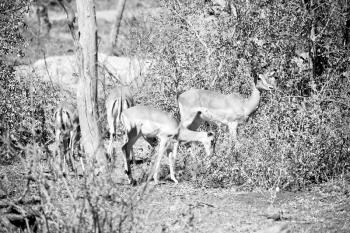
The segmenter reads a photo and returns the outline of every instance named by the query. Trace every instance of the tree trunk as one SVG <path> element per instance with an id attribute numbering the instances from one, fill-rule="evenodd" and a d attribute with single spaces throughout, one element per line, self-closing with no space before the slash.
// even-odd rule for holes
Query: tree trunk
<path id="1" fill-rule="evenodd" d="M 118 37 L 123 13 L 126 1 L 127 0 L 118 0 L 117 6 L 116 9 L 116 16 L 115 21 L 112 27 L 112 29 L 110 35 L 110 53 L 113 53 L 114 49 L 115 50 Z"/>
<path id="2" fill-rule="evenodd" d="M 104 147 L 98 122 L 97 88 L 98 75 L 97 70 L 97 35 L 96 16 L 94 2 L 93 0 L 76 0 L 77 8 L 79 32 L 77 54 L 77 58 L 80 76 L 77 93 L 77 101 L 80 125 L 82 136 L 82 144 L 85 150 L 85 152 L 92 160 L 96 159 L 100 167 L 101 166 L 105 165 L 106 159 L 104 151 Z"/>

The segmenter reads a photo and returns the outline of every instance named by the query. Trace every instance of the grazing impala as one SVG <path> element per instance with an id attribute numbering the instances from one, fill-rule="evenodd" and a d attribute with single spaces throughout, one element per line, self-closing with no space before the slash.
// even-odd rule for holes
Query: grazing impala
<path id="1" fill-rule="evenodd" d="M 167 113 L 148 106 L 138 105 L 127 109 L 122 114 L 121 119 L 124 125 L 126 132 L 126 142 L 122 147 L 123 154 L 124 156 L 125 172 L 128 176 L 129 181 L 132 185 L 134 182 L 131 172 L 130 165 L 130 152 L 132 154 L 133 146 L 140 137 L 144 137 L 147 142 L 154 146 L 155 138 L 159 139 L 159 149 L 155 164 L 153 177 L 156 184 L 158 181 L 158 172 L 161 159 L 165 152 L 169 157 L 169 165 L 171 178 L 175 183 L 179 183 L 175 177 L 174 167 L 177 151 L 178 143 L 182 141 L 186 142 L 197 141 L 203 143 L 207 153 L 210 154 L 211 145 L 213 140 L 213 133 L 191 131 L 185 128 L 180 127 L 179 122 L 173 117 Z"/>
<path id="2" fill-rule="evenodd" d="M 260 75 L 254 79 L 254 83 L 252 83 L 252 93 L 248 98 L 244 98 L 237 93 L 226 95 L 216 92 L 207 90 L 195 89 L 191 89 L 179 95 L 178 100 L 181 118 L 181 123 L 183 127 L 193 130 L 196 130 L 200 125 L 202 121 L 206 121 L 213 122 L 217 121 L 227 125 L 234 140 L 237 142 L 237 128 L 238 124 L 246 120 L 258 107 L 260 100 L 260 94 L 261 90 L 271 90 L 275 88 L 275 81 L 273 77 L 268 83 L 267 76 L 269 75 Z"/>
<path id="3" fill-rule="evenodd" d="M 118 86 L 111 90 L 111 91 L 109 95 L 106 100 L 107 121 L 109 126 L 110 136 L 110 140 L 109 144 L 108 151 L 107 151 L 110 157 L 111 160 L 112 156 L 113 144 L 113 139 L 115 139 L 116 135 L 116 130 L 117 128 L 120 124 L 120 117 L 122 112 L 126 109 L 130 107 L 134 106 L 134 102 L 133 97 L 130 90 L 127 86 Z"/>
<path id="4" fill-rule="evenodd" d="M 72 104 L 67 102 L 63 102 L 58 105 L 55 111 L 54 115 L 55 123 L 55 128 L 56 142 L 58 146 L 62 148 L 60 155 L 60 164 L 61 168 L 67 161 L 71 164 L 73 170 L 75 170 L 73 158 L 74 148 L 75 144 L 78 142 L 80 135 L 79 116 L 78 118 L 77 108 Z M 65 159 L 68 154 L 68 161 Z M 67 151 L 69 147 L 70 152 Z M 67 143 L 68 147 L 67 149 Z"/>

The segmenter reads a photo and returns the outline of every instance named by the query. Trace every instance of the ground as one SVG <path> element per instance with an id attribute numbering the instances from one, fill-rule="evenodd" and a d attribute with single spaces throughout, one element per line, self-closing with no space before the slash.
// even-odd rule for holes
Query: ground
<path id="1" fill-rule="evenodd" d="M 349 193 L 340 192 L 342 184 L 330 183 L 322 186 L 318 186 L 309 191 L 297 192 L 280 192 L 271 205 L 268 193 L 239 191 L 238 187 L 219 189 L 197 187 L 190 181 L 181 180 L 179 184 L 175 184 L 170 181 L 162 179 L 159 185 L 149 184 L 147 190 L 143 195 L 142 201 L 135 204 L 133 212 L 138 221 L 133 231 L 138 232 L 265 232 L 276 232 L 274 231 L 260 231 L 272 226 L 277 227 L 287 226 L 290 232 L 349 232 L 350 226 L 350 198 Z M 23 173 L 24 169 L 19 169 L 21 162 L 12 165 L 2 166 L 0 170 L 0 175 L 3 187 L 7 188 L 9 197 L 18 196 L 23 190 L 24 184 Z M 131 192 L 142 189 L 145 183 L 139 183 L 136 187 L 132 187 L 125 183 L 120 184 L 124 191 L 118 195 L 127 195 Z M 69 198 L 61 193 L 62 197 L 57 201 L 65 203 Z M 138 167 L 133 170 L 140 170 Z M 125 177 L 120 179 L 125 181 Z"/>
<path id="2" fill-rule="evenodd" d="M 162 228 L 172 232 L 182 232 L 186 230 L 194 232 L 255 232 L 273 225 L 282 225 L 285 223 L 289 226 L 292 232 L 349 232 L 349 199 L 344 199 L 336 195 L 322 195 L 316 192 L 281 192 L 272 207 L 262 193 L 250 192 L 238 192 L 235 188 L 231 189 L 216 189 L 196 188 L 187 182 L 183 182 L 178 185 L 168 184 L 157 186 L 152 195 L 148 198 L 147 207 L 152 206 L 152 211 L 147 221 L 152 229 L 157 229 L 156 232 L 160 232 Z M 274 214 L 279 214 L 277 213 L 282 212 L 281 216 L 282 220 L 276 221 L 272 220 Z"/>

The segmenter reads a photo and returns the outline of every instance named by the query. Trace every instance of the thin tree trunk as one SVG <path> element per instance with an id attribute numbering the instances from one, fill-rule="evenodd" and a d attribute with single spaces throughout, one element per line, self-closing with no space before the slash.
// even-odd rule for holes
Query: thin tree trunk
<path id="1" fill-rule="evenodd" d="M 79 118 L 82 136 L 82 143 L 86 153 L 91 159 L 96 159 L 100 166 L 104 165 L 106 161 L 104 150 L 103 142 L 98 122 L 97 88 L 98 75 L 97 70 L 97 49 L 98 51 L 97 42 L 97 35 L 96 16 L 94 2 L 93 0 L 76 0 L 77 8 L 79 32 L 77 55 L 80 76 L 77 93 L 77 99 Z"/>
<path id="2" fill-rule="evenodd" d="M 113 53 L 113 50 L 115 50 L 119 33 L 122 17 L 125 6 L 126 0 L 118 0 L 117 6 L 116 9 L 116 16 L 115 21 L 112 27 L 112 29 L 110 35 L 110 53 Z"/>

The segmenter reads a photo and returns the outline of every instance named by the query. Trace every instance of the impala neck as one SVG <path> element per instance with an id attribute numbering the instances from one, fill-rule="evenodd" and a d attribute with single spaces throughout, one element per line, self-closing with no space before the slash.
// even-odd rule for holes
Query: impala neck
<path id="1" fill-rule="evenodd" d="M 260 100 L 260 92 L 256 87 L 254 83 L 253 82 L 252 88 L 252 92 L 248 99 L 246 101 L 246 105 L 245 110 L 246 116 L 248 116 L 255 111 L 258 107 Z"/>

